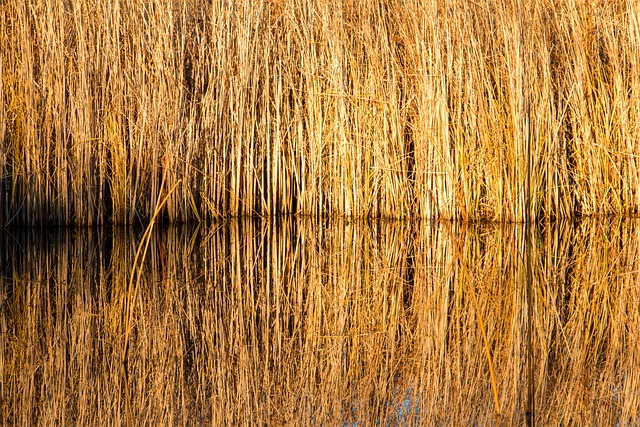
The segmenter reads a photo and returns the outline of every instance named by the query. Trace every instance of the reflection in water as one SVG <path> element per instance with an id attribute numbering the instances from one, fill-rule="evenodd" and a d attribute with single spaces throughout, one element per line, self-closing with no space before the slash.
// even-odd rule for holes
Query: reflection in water
<path id="1" fill-rule="evenodd" d="M 439 425 L 533 425 L 526 413 L 535 411 L 536 425 L 610 425 L 639 422 L 635 409 L 640 407 L 640 280 L 640 229 L 636 222 L 589 222 L 541 226 L 532 230 L 522 226 L 490 224 L 372 223 L 294 221 L 260 222 L 246 220 L 202 228 L 171 228 L 154 233 L 140 276 L 129 279 L 141 233 L 130 229 L 43 232 L 19 231 L 4 234 L 0 250 L 0 375 L 1 425 Z M 490 366 L 494 371 L 499 416 L 495 412 Z"/>

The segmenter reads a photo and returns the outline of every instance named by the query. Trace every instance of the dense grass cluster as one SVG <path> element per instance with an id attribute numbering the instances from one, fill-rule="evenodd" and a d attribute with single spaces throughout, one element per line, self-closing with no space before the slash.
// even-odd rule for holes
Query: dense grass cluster
<path id="1" fill-rule="evenodd" d="M 294 213 L 307 215 L 466 218 L 513 220 L 637 212 L 640 207 L 640 9 L 634 0 L 545 0 L 541 1 L 465 0 L 290 0 L 184 1 L 6 0 L 0 8 L 0 224 L 66 224 L 129 223 L 148 220 L 168 187 L 180 183 L 162 212 L 167 221 L 193 221 L 225 216 Z"/>
<path id="2" fill-rule="evenodd" d="M 285 222 L 234 222 L 199 231 L 167 228 L 152 235 L 139 281 L 129 281 L 139 237 L 131 229 L 115 228 L 111 234 L 102 227 L 81 232 L 27 233 L 0 242 L 0 425 L 194 425 L 198 426 L 425 425 L 523 425 L 524 411 L 535 409 L 536 425 L 556 426 L 638 425 L 640 400 L 640 310 L 640 224 L 595 221 L 576 225 L 561 223 L 532 231 L 524 226 L 378 223 L 365 227 L 345 223 Z M 493 399 L 490 365 L 494 370 L 497 404 Z M 487 357 L 483 335 L 487 337 L 491 358 Z"/>

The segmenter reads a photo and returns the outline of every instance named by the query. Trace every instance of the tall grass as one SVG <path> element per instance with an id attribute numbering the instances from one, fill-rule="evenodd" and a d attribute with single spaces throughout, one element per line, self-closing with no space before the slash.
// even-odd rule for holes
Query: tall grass
<path id="1" fill-rule="evenodd" d="M 6 425 L 267 425 L 521 425 L 533 397 L 537 425 L 634 425 L 638 424 L 640 339 L 639 234 L 638 222 L 587 222 L 528 229 L 523 226 L 377 223 L 367 225 L 342 222 L 254 222 L 249 220 L 219 225 L 209 230 L 167 228 L 151 235 L 144 265 L 136 264 L 140 274 L 134 305 L 130 305 L 130 274 L 143 233 L 121 228 L 32 235 L 25 231 L 0 246 L 0 424 Z M 500 416 L 496 412 L 483 334 L 491 348 Z"/>
<path id="2" fill-rule="evenodd" d="M 640 19 L 636 1 L 506 1 L 293 0 L 179 1 L 7 0 L 0 7 L 0 222 L 4 224 L 85 224 L 147 221 L 158 205 L 161 177 L 166 174 L 168 188 L 183 180 L 162 211 L 167 221 L 188 221 L 240 215 L 296 214 L 371 217 L 482 218 L 520 221 L 544 218 L 636 213 L 639 207 L 640 105 Z"/>

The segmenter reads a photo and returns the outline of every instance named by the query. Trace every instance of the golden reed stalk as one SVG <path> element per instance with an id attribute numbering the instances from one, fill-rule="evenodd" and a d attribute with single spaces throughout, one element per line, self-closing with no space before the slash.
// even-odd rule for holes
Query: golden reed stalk
<path id="1" fill-rule="evenodd" d="M 588 215 L 636 213 L 640 207 L 640 118 L 640 9 L 634 0 L 589 1 L 417 0 L 290 0 L 184 1 L 6 0 L 0 7 L 0 224 L 79 224 L 147 222 L 158 205 L 162 175 L 168 188 L 183 180 L 162 210 L 163 221 L 196 221 L 229 216 L 287 214 L 369 217 L 478 218 L 515 221 Z"/>

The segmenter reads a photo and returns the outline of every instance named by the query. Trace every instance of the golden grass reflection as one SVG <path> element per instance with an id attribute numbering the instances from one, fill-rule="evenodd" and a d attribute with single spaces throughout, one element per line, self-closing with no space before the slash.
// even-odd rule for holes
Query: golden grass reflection
<path id="1" fill-rule="evenodd" d="M 205 227 L 167 228 L 154 233 L 138 284 L 129 278 L 141 232 L 123 228 L 48 232 L 16 231 L 4 233 L 0 251 L 0 388 L 0 422 L 5 425 L 528 425 L 532 412 L 537 425 L 623 425 L 640 421 L 635 411 L 640 405 L 640 302 L 639 273 L 640 229 L 636 221 L 589 221 L 529 227 L 523 225 L 292 220 L 246 220 Z M 496 411 L 490 368 L 495 372 Z M 126 319 L 131 319 L 131 331 L 125 331 Z"/>

